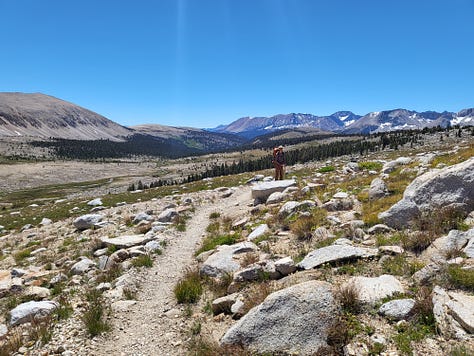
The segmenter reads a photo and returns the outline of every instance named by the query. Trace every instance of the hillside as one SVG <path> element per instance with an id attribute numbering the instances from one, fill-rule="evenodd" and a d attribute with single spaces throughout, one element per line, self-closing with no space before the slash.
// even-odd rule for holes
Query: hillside
<path id="1" fill-rule="evenodd" d="M 81 197 L 48 200 L 25 191 L 1 212 L 0 307 L 4 315 L 0 348 L 3 354 L 51 354 L 55 353 L 87 355 L 156 354 L 156 349 L 165 354 L 246 355 L 253 353 L 315 355 L 470 355 L 474 350 L 472 321 L 474 306 L 474 168 L 474 137 L 468 129 L 459 136 L 447 133 L 425 133 L 415 142 L 400 143 L 397 149 L 376 150 L 287 166 L 287 180 L 275 182 L 270 176 L 272 170 L 221 177 L 139 191 L 99 195 L 92 200 Z"/>
<path id="2" fill-rule="evenodd" d="M 11 136 L 17 137 L 22 136 L 44 138 L 57 137 L 55 138 L 74 139 L 93 140 L 97 139 L 122 140 L 127 136 L 131 134 L 131 130 L 89 110 L 68 102 L 46 95 L 38 93 L 33 94 L 19 93 L 0 93 L 0 137 Z"/>

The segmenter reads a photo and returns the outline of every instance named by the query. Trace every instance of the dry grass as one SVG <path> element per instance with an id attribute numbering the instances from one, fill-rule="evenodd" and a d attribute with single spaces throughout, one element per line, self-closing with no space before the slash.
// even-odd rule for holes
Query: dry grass
<path id="1" fill-rule="evenodd" d="M 326 224 L 327 222 L 326 218 L 327 214 L 326 210 L 322 209 L 314 209 L 309 216 L 305 215 L 300 216 L 293 222 L 289 226 L 290 230 L 296 235 L 299 240 L 311 240 L 313 231 L 318 227 Z"/>
<path id="2" fill-rule="evenodd" d="M 266 297 L 274 291 L 269 281 L 265 281 L 260 283 L 252 284 L 250 288 L 247 292 L 245 300 L 245 304 L 243 310 L 244 315 L 254 307 L 260 304 L 264 301 Z"/>
<path id="3" fill-rule="evenodd" d="M 347 284 L 339 287 L 335 295 L 336 298 L 345 312 L 354 313 L 358 313 L 361 311 L 362 307 L 361 303 L 358 298 L 359 292 L 355 285 L 351 284 Z"/>

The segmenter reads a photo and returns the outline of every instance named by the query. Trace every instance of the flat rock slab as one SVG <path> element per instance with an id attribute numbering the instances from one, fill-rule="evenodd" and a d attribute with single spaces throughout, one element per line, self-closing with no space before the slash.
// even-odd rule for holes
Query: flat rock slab
<path id="1" fill-rule="evenodd" d="M 332 287 L 329 283 L 321 281 L 308 281 L 270 294 L 263 303 L 253 308 L 238 322 L 228 330 L 221 340 L 222 345 L 242 345 L 259 352 L 271 354 L 276 353 L 307 355 L 312 355 L 316 353 L 322 348 L 327 346 L 328 329 L 333 323 L 338 310 L 332 291 Z"/>
<path id="2" fill-rule="evenodd" d="M 329 262 L 338 262 L 346 260 L 361 258 L 367 258 L 376 256 L 378 253 L 377 249 L 358 247 L 346 245 L 331 245 L 326 247 L 320 248 L 309 253 L 297 266 L 300 269 L 312 269 Z"/>
<path id="3" fill-rule="evenodd" d="M 395 293 L 403 293 L 404 291 L 403 287 L 399 281 L 393 275 L 381 275 L 381 276 L 372 278 L 368 277 L 353 277 L 347 282 L 346 286 L 352 286 L 358 291 L 358 301 L 372 305 L 383 298 L 391 296 Z"/>
<path id="4" fill-rule="evenodd" d="M 152 240 L 152 237 L 141 234 L 137 235 L 128 235 L 120 236 L 115 238 L 111 238 L 101 237 L 101 241 L 108 246 L 112 245 L 118 248 L 127 248 L 139 245 L 143 245 Z"/>
<path id="5" fill-rule="evenodd" d="M 270 195 L 275 192 L 283 192 L 287 188 L 296 185 L 296 181 L 292 179 L 288 180 L 282 180 L 276 181 L 264 182 L 252 187 L 252 198 L 261 200 L 261 201 L 265 202 Z"/>

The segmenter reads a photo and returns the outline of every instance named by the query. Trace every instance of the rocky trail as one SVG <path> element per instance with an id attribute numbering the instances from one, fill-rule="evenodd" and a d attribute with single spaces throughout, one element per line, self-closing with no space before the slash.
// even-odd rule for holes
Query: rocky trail
<path id="1" fill-rule="evenodd" d="M 185 347 L 182 343 L 182 334 L 188 331 L 184 322 L 184 307 L 177 305 L 173 290 L 176 283 L 188 267 L 195 263 L 194 254 L 209 223 L 209 215 L 213 212 L 224 212 L 237 216 L 249 209 L 248 205 L 251 201 L 250 188 L 246 187 L 237 191 L 229 198 L 219 200 L 213 203 L 197 207 L 195 215 L 187 223 L 187 229 L 181 236 L 169 242 L 162 256 L 158 256 L 152 268 L 144 270 L 139 276 L 138 284 L 142 286 L 138 293 L 136 302 L 122 304 L 122 310 L 113 311 L 113 330 L 97 343 L 97 348 L 93 351 L 93 355 L 181 355 L 186 353 Z"/>

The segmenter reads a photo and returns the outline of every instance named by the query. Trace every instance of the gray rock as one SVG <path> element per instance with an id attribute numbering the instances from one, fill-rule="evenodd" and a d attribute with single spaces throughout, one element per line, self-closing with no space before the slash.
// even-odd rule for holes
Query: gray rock
<path id="1" fill-rule="evenodd" d="M 278 213 L 278 215 L 285 216 L 289 215 L 296 211 L 299 205 L 299 202 L 295 201 L 288 201 L 281 207 Z"/>
<path id="2" fill-rule="evenodd" d="M 353 208 L 354 204 L 353 200 L 349 198 L 341 198 L 337 199 L 332 199 L 322 205 L 322 209 L 323 208 L 328 211 L 337 211 L 350 210 Z M 339 192 L 335 195 L 340 194 Z M 346 194 L 348 193 L 343 193 Z"/>
<path id="3" fill-rule="evenodd" d="M 42 317 L 46 316 L 50 314 L 58 307 L 58 303 L 53 301 L 28 301 L 30 302 L 23 303 L 19 305 L 10 311 L 10 325 L 13 326 L 19 325 L 28 322 L 33 318 L 38 317 Z"/>
<path id="4" fill-rule="evenodd" d="M 403 287 L 399 281 L 392 275 L 381 275 L 381 276 L 372 278 L 370 277 L 364 277 L 360 276 L 351 278 L 346 284 L 346 286 L 352 286 L 358 291 L 358 300 L 364 303 L 372 305 L 378 301 L 395 293 L 403 293 L 404 291 Z"/>
<path id="5" fill-rule="evenodd" d="M 20 268 L 12 268 L 12 271 L 11 269 L 10 274 L 12 278 L 17 277 L 21 277 L 27 273 L 27 271 Z"/>
<path id="6" fill-rule="evenodd" d="M 8 332 L 8 328 L 7 325 L 3 324 L 0 324 L 0 339 L 2 339 L 6 336 Z"/>
<path id="7" fill-rule="evenodd" d="M 300 269 L 306 269 L 304 270 L 315 268 L 326 263 L 339 262 L 347 260 L 362 258 L 367 258 L 377 256 L 379 250 L 374 249 L 343 245 L 332 245 L 317 249 L 309 253 L 297 266 Z"/>
<path id="8" fill-rule="evenodd" d="M 474 157 L 464 162 L 439 170 L 432 170 L 418 177 L 407 187 L 401 200 L 386 211 L 379 214 L 379 218 L 389 226 L 400 229 L 411 223 L 415 218 L 421 214 L 427 214 L 441 208 L 445 208 L 452 209 L 467 214 L 474 210 Z"/>
<path id="9" fill-rule="evenodd" d="M 257 246 L 250 242 L 243 242 L 232 245 L 225 245 L 219 246 L 213 254 L 209 256 L 203 264 L 200 269 L 201 274 L 213 277 L 221 277 L 227 273 L 232 273 L 236 271 L 240 268 L 240 264 L 233 257 L 237 254 L 248 252 L 252 252 L 257 250 Z"/>
<path id="10" fill-rule="evenodd" d="M 271 261 L 264 261 L 258 262 L 248 266 L 242 270 L 238 271 L 234 275 L 233 281 L 236 282 L 255 281 L 267 278 L 274 280 L 282 277 L 276 269 L 275 264 Z"/>
<path id="11" fill-rule="evenodd" d="M 79 275 L 83 274 L 96 267 L 96 263 L 93 261 L 85 257 L 83 257 L 83 259 L 72 266 L 70 271 L 72 275 Z"/>
<path id="12" fill-rule="evenodd" d="M 174 218 L 178 216 L 178 212 L 174 208 L 170 208 L 165 210 L 157 217 L 157 220 L 160 222 L 172 222 Z"/>
<path id="13" fill-rule="evenodd" d="M 386 253 L 394 255 L 399 255 L 403 253 L 404 253 L 404 249 L 402 247 L 398 246 L 394 245 L 396 246 L 379 246 L 379 251 L 382 253 Z"/>
<path id="14" fill-rule="evenodd" d="M 462 293 L 449 292 L 438 286 L 434 286 L 432 299 L 433 303 L 433 312 L 436 322 L 437 328 L 443 336 L 450 339 L 454 337 L 461 340 L 467 339 L 467 332 L 473 333 L 473 315 L 472 311 L 474 307 L 473 300 L 474 297 L 461 294 Z"/>
<path id="15" fill-rule="evenodd" d="M 252 241 L 264 235 L 269 232 L 270 232 L 270 230 L 267 224 L 262 224 L 257 227 L 248 235 L 247 239 L 248 241 Z"/>
<path id="16" fill-rule="evenodd" d="M 141 234 L 136 235 L 125 235 L 113 238 L 101 237 L 101 241 L 108 246 L 114 246 L 119 249 L 123 248 L 127 248 L 135 246 L 144 244 L 152 240 L 153 237 Z"/>
<path id="17" fill-rule="evenodd" d="M 344 192 L 337 192 L 339 193 L 335 193 L 333 196 L 334 199 L 345 199 L 349 197 L 348 193 Z"/>
<path id="18" fill-rule="evenodd" d="M 249 218 L 248 217 L 244 217 L 234 222 L 233 221 L 232 228 L 241 228 L 247 224 L 249 220 Z"/>
<path id="19" fill-rule="evenodd" d="M 45 226 L 50 225 L 52 224 L 52 220 L 48 218 L 43 218 L 39 224 L 41 226 Z"/>
<path id="20" fill-rule="evenodd" d="M 284 191 L 288 187 L 296 185 L 296 181 L 292 179 L 287 180 L 271 181 L 258 184 L 252 187 L 252 198 L 257 199 L 263 202 L 265 202 L 272 193 L 276 192 L 280 192 Z"/>
<path id="21" fill-rule="evenodd" d="M 425 285 L 423 284 L 428 284 L 432 279 L 438 275 L 441 270 L 441 266 L 437 263 L 433 262 L 425 266 L 424 267 L 413 274 L 412 279 L 418 284 Z"/>
<path id="22" fill-rule="evenodd" d="M 310 355 L 316 353 L 322 348 L 327 346 L 328 329 L 334 323 L 334 316 L 338 311 L 332 292 L 330 284 L 322 281 L 309 281 L 270 294 L 263 303 L 249 311 L 246 315 L 227 331 L 221 340 L 222 345 L 242 345 L 261 353 L 297 353 L 301 355 Z"/>
<path id="23" fill-rule="evenodd" d="M 79 230 L 83 230 L 88 229 L 93 227 L 97 224 L 102 221 L 103 217 L 102 215 L 98 214 L 86 214 L 75 219 L 73 223 L 74 227 L 78 229 Z"/>
<path id="24" fill-rule="evenodd" d="M 275 192 L 271 194 L 270 195 L 267 199 L 266 202 L 267 206 L 269 204 L 275 204 L 281 202 L 285 199 L 287 195 L 281 192 Z"/>
<path id="25" fill-rule="evenodd" d="M 388 195 L 389 193 L 388 188 L 386 184 L 383 180 L 379 178 L 375 178 L 371 183 L 369 189 L 369 199 L 372 200 L 379 199 Z"/>
<path id="26" fill-rule="evenodd" d="M 280 273 L 282 276 L 286 276 L 295 272 L 296 272 L 296 266 L 292 258 L 290 257 L 286 257 L 275 261 L 275 267 L 276 271 Z"/>
<path id="27" fill-rule="evenodd" d="M 50 297 L 51 293 L 49 289 L 44 287 L 34 286 L 28 286 L 24 292 L 24 295 L 30 299 L 36 299 L 34 300 L 41 299 L 45 299 Z"/>
<path id="28" fill-rule="evenodd" d="M 379 309 L 379 314 L 383 315 L 391 319 L 395 320 L 399 320 L 406 319 L 409 315 L 415 304 L 415 299 L 398 299 L 397 300 L 393 300 L 383 304 Z"/>
<path id="29" fill-rule="evenodd" d="M 383 174 L 387 174 L 393 172 L 397 167 L 411 163 L 411 158 L 407 157 L 399 157 L 395 160 L 391 161 L 384 164 L 382 168 L 382 172 Z"/>
<path id="30" fill-rule="evenodd" d="M 384 224 L 376 224 L 367 230 L 368 233 L 371 234 L 378 234 L 389 233 L 393 231 L 393 229 Z"/>
<path id="31" fill-rule="evenodd" d="M 146 251 L 154 251 L 161 250 L 162 248 L 161 244 L 157 241 L 155 240 L 154 240 L 147 242 L 144 247 Z"/>
<path id="32" fill-rule="evenodd" d="M 239 293 L 234 293 L 229 295 L 228 295 L 215 299 L 212 303 L 212 310 L 214 315 L 217 315 L 221 313 L 227 314 L 231 314 L 231 308 L 233 304 L 237 301 L 239 297 Z"/>
<path id="33" fill-rule="evenodd" d="M 67 281 L 68 277 L 64 274 L 62 273 L 60 273 L 56 275 L 50 280 L 50 285 L 53 286 L 57 284 L 62 282 Z"/>
<path id="34" fill-rule="evenodd" d="M 136 214 L 133 220 L 133 224 L 136 224 L 142 221 L 153 221 L 153 217 L 145 212 L 141 212 L 137 214 Z"/>
<path id="35" fill-rule="evenodd" d="M 316 228 L 313 233 L 313 238 L 317 239 L 319 241 L 325 240 L 331 238 L 335 236 L 331 233 L 329 231 L 326 227 L 322 226 L 317 228 Z"/>
<path id="36" fill-rule="evenodd" d="M 98 198 L 94 199 L 88 202 L 87 205 L 92 206 L 96 206 L 103 205 L 101 198 Z"/>

